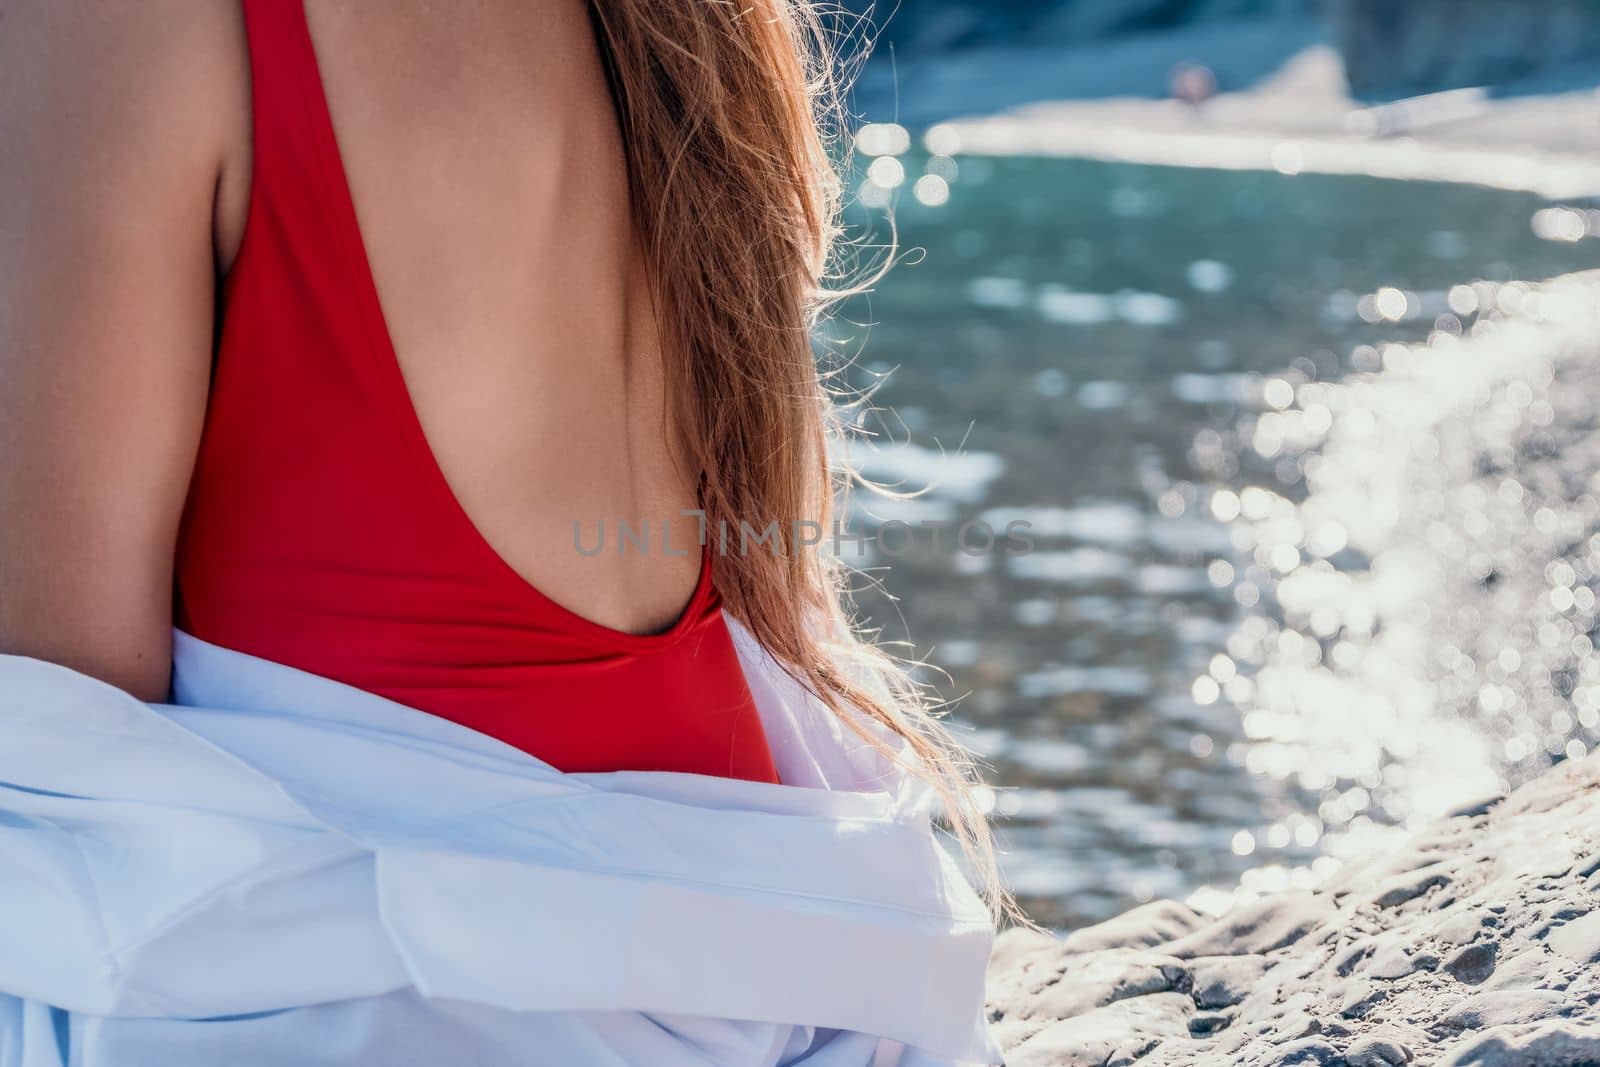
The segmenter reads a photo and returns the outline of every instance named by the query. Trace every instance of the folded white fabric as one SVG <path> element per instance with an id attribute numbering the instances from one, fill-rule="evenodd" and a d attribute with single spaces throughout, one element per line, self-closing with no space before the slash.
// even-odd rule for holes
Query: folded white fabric
<path id="1" fill-rule="evenodd" d="M 485 735 L 351 687 L 175 632 L 174 704 L 149 705 L 85 675 L 28 657 L 0 656 L 0 1067 L 254 1067 L 326 1064 L 555 1064 L 868 1067 L 1000 1062 L 982 1017 L 982 981 L 993 930 L 985 910 L 931 830 L 926 793 L 855 736 L 731 622 L 784 786 L 664 773 L 565 774 Z"/>

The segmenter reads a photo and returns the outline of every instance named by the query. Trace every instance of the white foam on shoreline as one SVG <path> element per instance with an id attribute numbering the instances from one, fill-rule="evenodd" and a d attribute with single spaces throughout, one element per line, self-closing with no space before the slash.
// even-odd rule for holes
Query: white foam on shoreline
<path id="1" fill-rule="evenodd" d="M 1271 131 L 1210 128 L 1191 130 L 1121 126 L 1095 121 L 1076 109 L 1073 117 L 1014 115 L 957 121 L 951 125 L 960 136 L 963 154 L 1005 156 L 1024 155 L 1210 169 L 1272 171 L 1287 174 L 1312 173 L 1460 183 L 1534 193 L 1554 200 L 1600 195 L 1600 159 L 1522 147 L 1479 147 L 1406 138 L 1378 139 L 1333 136 L 1287 137 Z"/>

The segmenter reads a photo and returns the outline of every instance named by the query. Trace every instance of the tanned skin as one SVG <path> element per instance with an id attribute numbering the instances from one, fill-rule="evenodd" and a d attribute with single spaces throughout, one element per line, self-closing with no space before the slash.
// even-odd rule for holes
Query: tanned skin
<path id="1" fill-rule="evenodd" d="M 700 557 L 615 552 L 614 521 L 671 525 L 674 546 L 695 546 L 694 484 L 669 425 L 659 349 L 629 204 L 623 145 L 583 0 L 306 0 L 308 20 L 377 288 L 413 404 L 445 477 L 477 531 L 525 579 L 559 604 L 611 628 L 642 634 L 670 627 L 695 587 Z M 100 678 L 144 700 L 166 700 L 170 683 L 173 553 L 205 413 L 219 292 L 245 231 L 251 164 L 250 75 L 245 31 L 237 0 L 0 0 L 0 652 L 37 656 Z M 573 522 L 584 522 L 588 541 L 604 518 L 609 551 L 587 558 L 574 549 Z"/>

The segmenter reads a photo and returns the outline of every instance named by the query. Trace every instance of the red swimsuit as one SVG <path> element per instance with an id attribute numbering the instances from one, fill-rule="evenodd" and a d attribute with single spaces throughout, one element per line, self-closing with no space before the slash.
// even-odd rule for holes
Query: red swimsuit
<path id="1" fill-rule="evenodd" d="M 527 583 L 479 534 L 447 485 L 411 405 L 373 283 L 300 0 L 245 0 L 253 83 L 254 162 L 246 231 L 224 293 L 225 306 L 206 422 L 178 544 L 176 624 L 199 638 L 359 687 L 495 736 L 567 771 L 670 770 L 776 782 L 770 752 L 711 578 L 709 550 L 695 594 L 678 623 L 663 635 L 637 636 L 600 626 L 558 605 Z"/>

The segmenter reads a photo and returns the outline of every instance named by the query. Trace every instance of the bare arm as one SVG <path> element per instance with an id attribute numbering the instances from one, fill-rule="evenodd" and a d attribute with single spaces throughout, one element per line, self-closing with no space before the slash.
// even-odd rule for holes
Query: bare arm
<path id="1" fill-rule="evenodd" d="M 214 311 L 213 205 L 238 95 L 228 66 L 236 60 L 236 29 L 222 4 L 183 0 L 101 3 L 88 0 L 0 0 L 0 652 L 38 656 L 96 676 L 147 700 L 165 699 L 169 683 L 173 551 L 203 418 L 208 382 Z"/>

